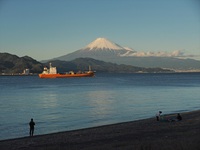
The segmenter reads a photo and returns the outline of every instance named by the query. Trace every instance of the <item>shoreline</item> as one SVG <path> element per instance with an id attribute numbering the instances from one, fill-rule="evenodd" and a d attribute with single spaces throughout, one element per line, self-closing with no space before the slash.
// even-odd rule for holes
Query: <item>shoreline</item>
<path id="1" fill-rule="evenodd" d="M 61 149 L 70 149 L 68 150 L 81 149 L 89 150 L 96 149 L 132 149 L 137 150 L 148 149 L 163 150 L 167 149 L 196 150 L 199 148 L 200 136 L 200 110 L 194 111 L 181 113 L 183 120 L 178 122 L 158 121 L 154 118 L 151 118 L 133 121 L 101 126 L 82 129 L 41 135 L 37 135 L 32 137 L 25 137 L 13 139 L 0 140 L 0 150 L 6 150 L 8 149 L 13 150 L 24 149 L 37 150 L 48 149 L 52 150 Z M 168 118 L 176 117 L 176 114 L 167 114 L 163 117 Z"/>

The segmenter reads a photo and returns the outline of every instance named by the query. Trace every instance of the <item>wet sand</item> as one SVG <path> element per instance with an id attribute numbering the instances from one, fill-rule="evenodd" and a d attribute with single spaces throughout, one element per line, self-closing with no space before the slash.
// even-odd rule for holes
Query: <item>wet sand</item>
<path id="1" fill-rule="evenodd" d="M 176 122 L 169 122 L 165 120 L 158 121 L 154 118 L 122 123 L 97 127 L 78 130 L 62 132 L 51 134 L 43 135 L 39 135 L 32 137 L 27 137 L 15 139 L 7 140 L 0 141 L 0 150 L 61 150 L 80 150 L 78 149 L 85 150 L 138 150 L 200 150 L 200 110 L 197 111 L 182 113 L 183 120 Z M 169 115 L 165 115 L 164 118 L 166 119 L 176 117 L 176 114 Z"/>

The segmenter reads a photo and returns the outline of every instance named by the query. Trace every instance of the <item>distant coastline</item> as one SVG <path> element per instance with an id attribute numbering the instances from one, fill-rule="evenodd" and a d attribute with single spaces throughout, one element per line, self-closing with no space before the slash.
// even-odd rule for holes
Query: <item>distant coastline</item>
<path id="1" fill-rule="evenodd" d="M 200 71 L 200 70 L 196 69 L 198 70 L 174 70 L 175 73 L 199 73 Z"/>
<path id="2" fill-rule="evenodd" d="M 177 71 L 165 72 L 141 72 L 129 73 L 128 71 L 127 74 L 172 74 L 181 73 L 179 74 L 184 73 L 200 73 L 200 70 L 191 70 L 193 71 L 188 70 L 180 71 L 181 70 Z M 3 73 L 1 74 L 0 75 L 1 76 L 38 76 L 39 73 L 22 74 L 20 73 Z M 99 72 L 100 73 L 106 73 L 110 74 L 108 73 L 113 73 L 126 74 L 127 73 L 116 72 Z M 98 74 L 98 73 L 97 71 L 97 76 Z"/>
<path id="3" fill-rule="evenodd" d="M 37 76 L 39 74 L 29 74 L 27 75 L 23 74 L 19 74 L 15 73 L 17 74 L 0 74 L 0 76 Z"/>

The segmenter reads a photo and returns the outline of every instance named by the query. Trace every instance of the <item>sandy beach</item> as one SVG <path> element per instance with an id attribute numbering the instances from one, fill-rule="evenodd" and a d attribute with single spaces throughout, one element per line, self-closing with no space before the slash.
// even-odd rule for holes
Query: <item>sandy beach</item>
<path id="1" fill-rule="evenodd" d="M 17 138 L 19 139 L 4 140 L 0 141 L 0 149 L 3 150 L 61 150 L 67 149 L 70 150 L 106 150 L 104 149 L 111 150 L 119 149 L 126 150 L 132 149 L 137 150 L 200 150 L 200 110 L 197 111 L 182 113 L 183 121 L 170 122 L 166 120 L 170 118 L 175 118 L 177 114 L 164 115 L 164 120 L 158 121 L 154 118 L 122 123 L 115 124 L 97 127 L 78 130 L 62 132 L 50 134 L 42 135 L 38 135 L 31 137 Z"/>

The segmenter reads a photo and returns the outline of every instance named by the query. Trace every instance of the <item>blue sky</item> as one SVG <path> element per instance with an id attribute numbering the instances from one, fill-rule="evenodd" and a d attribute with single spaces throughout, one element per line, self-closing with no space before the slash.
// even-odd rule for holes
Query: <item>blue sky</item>
<path id="1" fill-rule="evenodd" d="M 147 51 L 156 52 L 161 51 L 168 52 L 172 52 L 179 49 L 186 56 L 193 55 L 192 58 L 200 60 L 200 0 L 0 0 L 0 52 L 6 52 L 22 56 L 27 55 L 39 60 L 49 59 L 70 53 L 84 47 L 98 37 L 104 37 L 122 46 L 130 47 L 137 51 L 149 52 Z"/>

